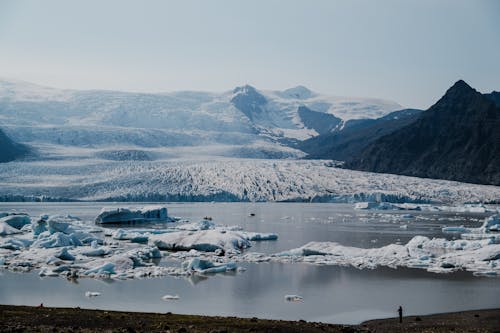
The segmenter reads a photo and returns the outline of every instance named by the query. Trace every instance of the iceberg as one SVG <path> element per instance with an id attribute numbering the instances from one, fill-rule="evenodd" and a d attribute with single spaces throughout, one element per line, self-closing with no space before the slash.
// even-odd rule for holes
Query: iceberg
<path id="1" fill-rule="evenodd" d="M 78 238 L 59 232 L 53 234 L 45 233 L 40 234 L 37 240 L 33 242 L 32 247 L 39 248 L 51 248 L 60 247 L 77 246 L 81 246 L 82 244 Z"/>
<path id="2" fill-rule="evenodd" d="M 248 240 L 253 241 L 263 241 L 276 240 L 278 239 L 278 235 L 275 233 L 267 233 L 249 232 L 242 232 L 242 233 Z"/>
<path id="3" fill-rule="evenodd" d="M 87 291 L 86 293 L 85 291 L 85 296 L 90 298 L 91 297 L 96 297 L 102 295 L 100 294 L 102 293 L 98 292 Z"/>
<path id="4" fill-rule="evenodd" d="M 301 302 L 303 301 L 303 297 L 298 295 L 285 295 L 284 300 L 290 302 Z"/>
<path id="5" fill-rule="evenodd" d="M 163 300 L 168 301 L 174 300 L 178 300 L 181 298 L 177 295 L 169 295 L 167 294 L 162 297 Z"/>
<path id="6" fill-rule="evenodd" d="M 166 207 L 160 206 L 148 206 L 141 209 L 133 210 L 126 208 L 103 208 L 98 216 L 96 217 L 95 222 L 99 224 L 113 224 L 126 223 L 149 222 L 172 222 L 175 220 L 168 216 L 168 211 Z"/>
<path id="7" fill-rule="evenodd" d="M 183 251 L 195 250 L 205 252 L 213 252 L 217 250 L 232 251 L 239 252 L 243 249 L 251 247 L 250 241 L 242 234 L 237 232 L 222 230 L 200 230 L 202 231 L 189 232 L 183 231 L 158 235 L 152 235 L 150 239 L 160 250 Z"/>
<path id="8" fill-rule="evenodd" d="M 19 234 L 23 232 L 15 228 L 4 222 L 0 222 L 0 236 L 6 236 L 10 235 Z"/>
<path id="9" fill-rule="evenodd" d="M 222 273 L 228 271 L 236 271 L 237 267 L 236 263 L 232 262 L 224 263 L 217 264 L 210 261 L 197 258 L 194 258 L 190 260 L 183 262 L 182 267 L 185 270 L 189 272 L 194 272 L 202 274 L 207 274 Z"/>
<path id="10" fill-rule="evenodd" d="M 33 242 L 32 240 L 20 238 L 16 238 L 12 237 L 14 238 L 9 238 L 0 242 L 0 248 L 17 251 L 18 250 L 20 250 L 28 248 Z"/>
<path id="11" fill-rule="evenodd" d="M 112 234 L 112 238 L 116 240 L 127 240 L 133 243 L 147 243 L 149 238 L 148 236 L 137 232 L 128 232 L 122 229 L 118 229 Z"/>
<path id="12" fill-rule="evenodd" d="M 29 216 L 25 214 L 11 214 L 4 217 L 0 218 L 0 224 L 4 223 L 14 228 L 19 230 L 23 228 L 23 226 L 27 225 L 31 223 L 31 220 Z"/>

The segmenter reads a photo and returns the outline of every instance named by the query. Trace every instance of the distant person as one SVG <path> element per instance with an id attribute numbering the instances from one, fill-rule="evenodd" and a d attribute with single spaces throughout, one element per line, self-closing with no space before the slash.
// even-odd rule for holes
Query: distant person
<path id="1" fill-rule="evenodd" d="M 403 311 L 402 306 L 399 306 L 398 310 L 399 316 L 399 323 L 402 323 Z"/>

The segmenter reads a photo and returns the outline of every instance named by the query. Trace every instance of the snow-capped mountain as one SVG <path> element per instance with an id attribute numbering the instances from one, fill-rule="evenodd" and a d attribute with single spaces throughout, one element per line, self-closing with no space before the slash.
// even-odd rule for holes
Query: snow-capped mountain
<path id="1" fill-rule="evenodd" d="M 402 107 L 394 102 L 374 99 L 332 97 L 315 93 L 301 86 L 281 91 L 261 91 L 248 85 L 221 93 L 185 91 L 168 93 L 141 93 L 95 90 L 86 91 L 54 89 L 21 81 L 0 80 L 0 125 L 14 140 L 36 146 L 57 145 L 101 148 L 106 146 L 147 147 L 152 148 L 167 147 L 212 146 L 216 145 L 235 148 L 251 147 L 258 150 L 286 151 L 286 156 L 303 156 L 302 152 L 284 146 L 281 142 L 288 139 L 303 140 L 314 136 L 328 128 L 333 128 L 341 120 L 379 117 Z M 323 122 L 332 121 L 331 126 Z M 311 118 L 324 120 L 319 122 Z"/>

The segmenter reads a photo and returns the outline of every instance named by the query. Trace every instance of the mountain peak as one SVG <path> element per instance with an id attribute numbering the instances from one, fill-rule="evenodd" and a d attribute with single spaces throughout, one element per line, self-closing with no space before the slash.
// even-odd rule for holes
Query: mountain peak
<path id="1" fill-rule="evenodd" d="M 480 93 L 470 86 L 463 80 L 459 80 L 452 85 L 446 92 L 444 95 L 434 106 L 444 106 L 455 105 L 458 103 L 469 102 L 477 97 Z"/>
<path id="2" fill-rule="evenodd" d="M 282 96 L 286 98 L 305 99 L 306 99 L 310 98 L 314 96 L 314 93 L 306 87 L 301 85 L 287 89 L 282 92 Z"/>
<path id="3" fill-rule="evenodd" d="M 233 89 L 233 94 L 242 93 L 248 94 L 248 93 L 252 94 L 257 93 L 257 89 L 250 85 L 246 84 L 247 85 L 239 86 Z"/>
<path id="4" fill-rule="evenodd" d="M 450 94 L 463 94 L 467 93 L 476 92 L 476 90 L 469 85 L 463 80 L 458 80 L 458 81 L 454 83 L 454 85 L 447 90 L 446 95 Z"/>

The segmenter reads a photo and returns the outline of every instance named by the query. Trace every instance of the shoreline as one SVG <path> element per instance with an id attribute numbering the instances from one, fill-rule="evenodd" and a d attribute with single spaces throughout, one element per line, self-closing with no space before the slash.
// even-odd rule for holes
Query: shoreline
<path id="1" fill-rule="evenodd" d="M 349 325 L 308 322 L 303 320 L 293 321 L 230 317 L 191 315 L 182 315 L 169 313 L 150 313 L 96 310 L 74 308 L 60 308 L 0 305 L 0 332 L 7 332 L 143 332 L 273 332 L 451 332 L 498 332 L 500 327 L 500 308 L 492 309 L 463 311 L 419 316 L 409 316 L 403 318 L 403 324 L 399 323 L 397 318 L 380 319 L 366 321 L 358 325 Z"/>

